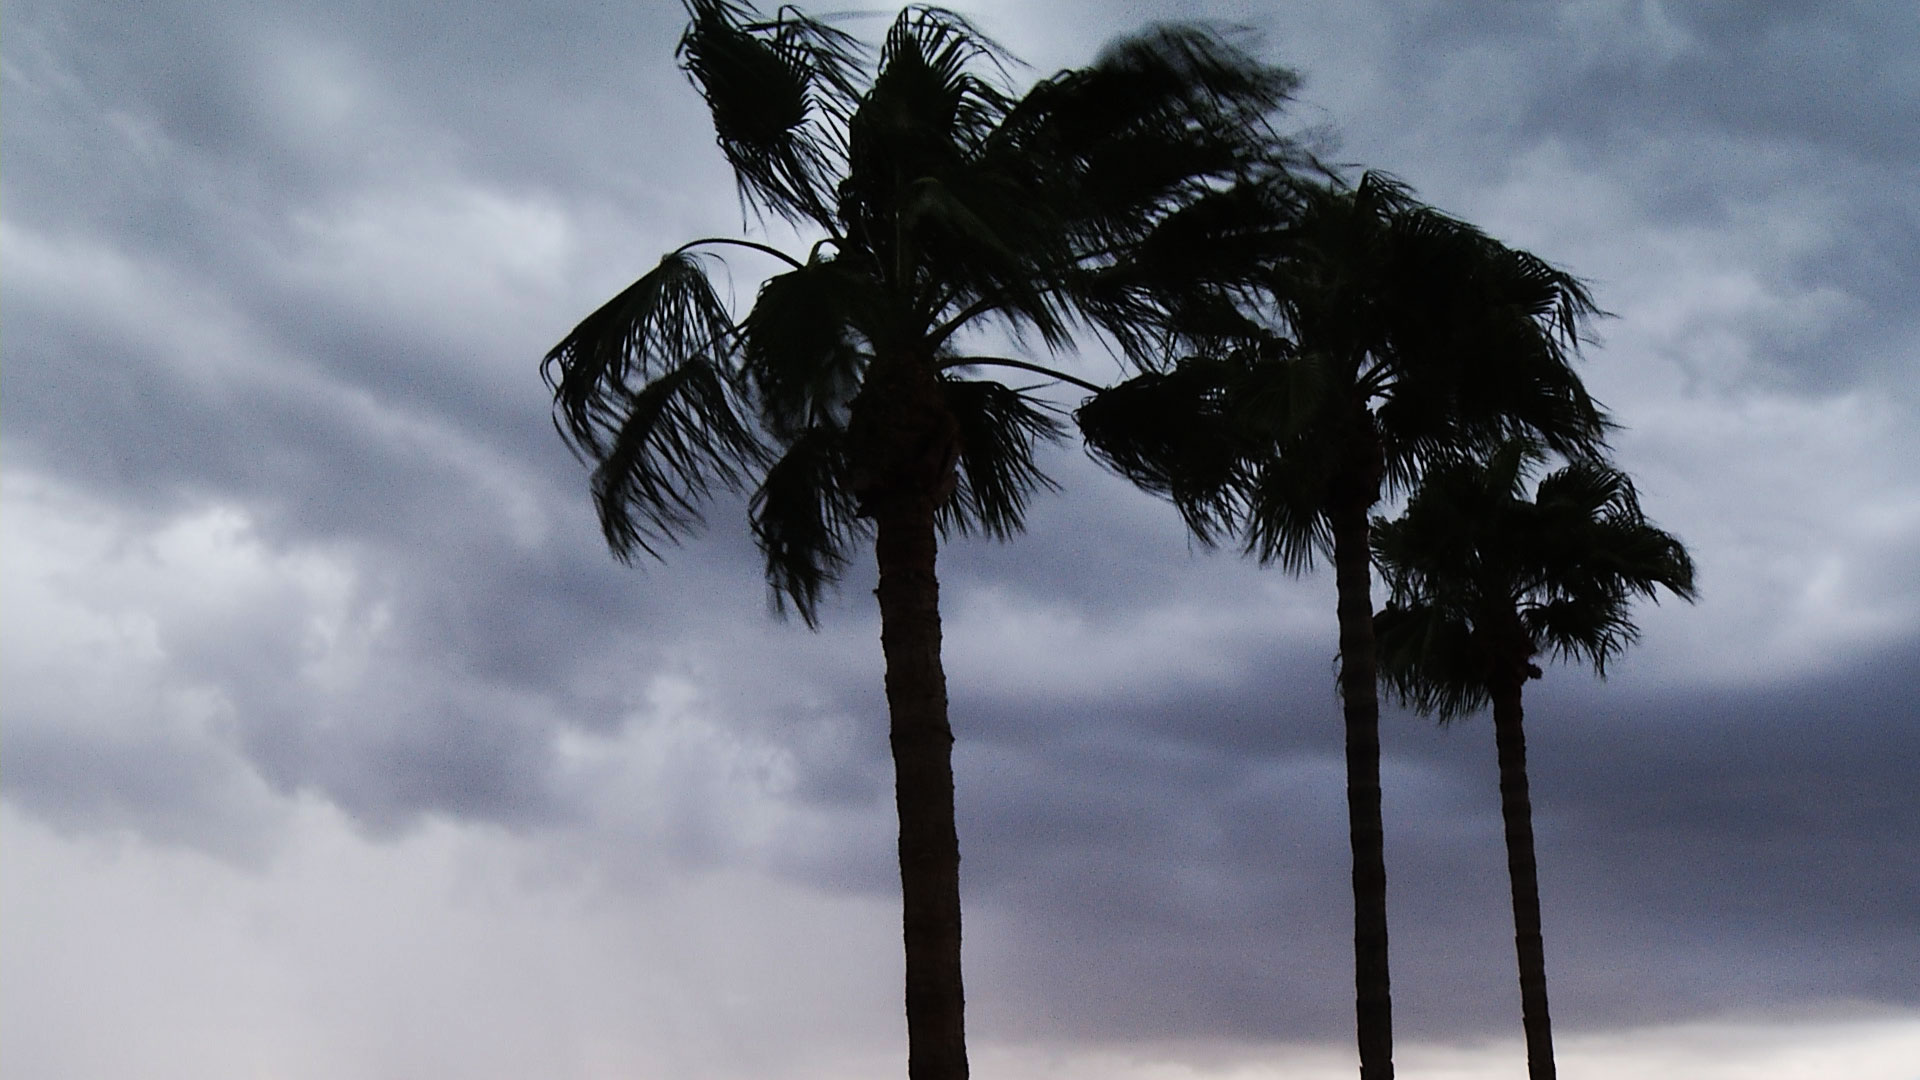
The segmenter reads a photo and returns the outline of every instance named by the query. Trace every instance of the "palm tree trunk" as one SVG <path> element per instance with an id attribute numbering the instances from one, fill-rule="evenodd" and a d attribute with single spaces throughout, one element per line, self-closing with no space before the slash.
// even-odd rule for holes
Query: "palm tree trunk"
<path id="1" fill-rule="evenodd" d="M 1556 1077 L 1548 1006 L 1539 895 L 1526 759 L 1522 700 L 1525 675 L 1504 679 L 1493 690 L 1493 715 L 1498 755 L 1499 779 L 1511 888 L 1524 1029 L 1530 1080 L 1552 1080 Z"/>
<path id="2" fill-rule="evenodd" d="M 1361 1080 L 1389 1080 L 1393 1077 L 1391 1004 L 1380 766 L 1379 714 L 1371 587 L 1368 513 L 1373 499 L 1360 495 L 1341 499 L 1330 515 L 1334 546 L 1340 642 L 1340 677 L 1345 723 L 1347 781 L 1355 920 L 1356 1021 Z"/>
<path id="3" fill-rule="evenodd" d="M 965 1080 L 968 1074 L 964 1035 L 959 866 L 947 694 L 942 662 L 933 499 L 928 497 L 897 499 L 876 515 L 876 549 L 886 692 L 891 716 L 890 743 L 895 767 L 906 974 L 905 995 L 911 1080 Z"/>

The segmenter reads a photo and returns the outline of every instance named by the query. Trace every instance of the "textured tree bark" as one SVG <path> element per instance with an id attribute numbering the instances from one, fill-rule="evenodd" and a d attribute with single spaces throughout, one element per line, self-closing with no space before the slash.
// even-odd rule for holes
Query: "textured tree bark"
<path id="1" fill-rule="evenodd" d="M 906 973 L 905 1000 L 909 1042 L 908 1076 L 914 1080 L 964 1080 L 968 1075 L 964 1033 L 959 862 L 947 697 L 942 663 L 934 520 L 931 502 L 892 509 L 879 518 L 876 543 L 886 690 L 891 716 L 890 741 L 895 766 Z"/>
<path id="2" fill-rule="evenodd" d="M 1556 1077 L 1547 994 L 1542 928 L 1523 723 L 1522 697 L 1525 675 L 1503 677 L 1492 689 L 1493 716 L 1498 756 L 1499 780 L 1510 878 L 1523 1020 L 1530 1080 L 1552 1080 Z"/>
<path id="3" fill-rule="evenodd" d="M 1340 682 L 1343 701 L 1355 923 L 1356 1020 L 1361 1080 L 1389 1080 L 1393 1077 L 1391 1004 L 1381 788 L 1377 667 L 1372 617 L 1368 511 L 1372 502 L 1348 496 L 1333 508 L 1332 521 L 1340 635 Z"/>
<path id="4" fill-rule="evenodd" d="M 947 694 L 942 661 L 935 510 L 951 490 L 958 435 L 930 365 L 895 362 L 874 368 L 858 403 L 852 431 L 862 465 L 854 482 L 864 510 L 876 523 L 877 586 L 899 824 L 898 852 L 902 885 L 906 1007 L 910 1080 L 966 1080 L 958 848 Z"/>

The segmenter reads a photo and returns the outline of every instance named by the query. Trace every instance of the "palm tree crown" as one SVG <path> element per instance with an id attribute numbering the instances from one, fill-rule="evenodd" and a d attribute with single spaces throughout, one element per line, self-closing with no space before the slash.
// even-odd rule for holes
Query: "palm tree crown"
<path id="1" fill-rule="evenodd" d="M 1584 324 L 1599 312 L 1582 282 L 1529 253 L 1503 245 L 1470 225 L 1417 202 L 1405 184 L 1370 171 L 1352 186 L 1282 179 L 1287 189 L 1270 200 L 1282 208 L 1255 294 L 1260 302 L 1229 346 L 1136 377 L 1090 400 L 1078 414 L 1094 455 L 1143 486 L 1173 499 L 1203 542 L 1238 533 L 1250 553 L 1298 572 L 1332 553 L 1330 506 L 1409 489 L 1425 464 L 1525 435 L 1564 455 L 1589 456 L 1603 445 L 1608 422 L 1571 366 Z"/>
<path id="2" fill-rule="evenodd" d="M 1532 661 L 1541 654 L 1587 661 L 1599 672 L 1638 636 L 1629 611 L 1635 597 L 1655 598 L 1662 588 L 1690 601 L 1693 597 L 1693 565 L 1681 542 L 1646 521 L 1629 478 L 1603 462 L 1578 459 L 1542 479 L 1531 502 L 1524 497 L 1524 480 L 1543 456 L 1536 445 L 1517 440 L 1498 447 L 1485 461 L 1459 460 L 1430 471 L 1400 519 L 1374 527 L 1374 551 L 1390 586 L 1391 600 L 1376 618 L 1382 679 L 1406 702 L 1447 722 L 1492 704 L 1512 898 L 1523 1021 L 1531 1080 L 1555 1080 L 1524 727 L 1523 687 L 1542 672 Z"/>
<path id="3" fill-rule="evenodd" d="M 1048 482 L 1032 463 L 1035 440 L 1059 436 L 1061 425 L 1022 391 L 967 375 L 983 366 L 1036 367 L 1007 357 L 965 356 L 954 347 L 960 332 L 988 320 L 1033 333 L 1050 349 L 1066 345 L 1076 322 L 1098 326 L 1134 358 L 1147 358 L 1177 333 L 1180 314 L 1235 283 L 1202 272 L 1197 252 L 1248 231 L 1228 209 L 1248 197 L 1230 182 L 1272 166 L 1283 147 L 1266 122 L 1296 83 L 1290 72 L 1257 64 L 1202 30 L 1170 26 L 1113 45 L 1089 68 L 1056 74 L 1016 99 L 999 86 L 1005 55 L 959 16 L 937 8 L 906 8 L 891 26 L 873 64 L 849 35 L 783 7 L 773 18 L 729 0 L 688 0 L 691 21 L 678 52 L 711 108 L 721 149 L 735 170 L 744 206 L 780 216 L 820 238 L 802 258 L 753 241 L 720 238 L 690 242 L 578 325 L 546 357 L 558 427 L 595 466 L 594 494 L 609 544 L 624 558 L 684 536 L 716 488 L 752 489 L 751 523 L 776 597 L 813 622 L 822 589 L 838 575 L 874 506 L 902 490 L 952 490 L 938 501 L 941 528 L 1004 537 L 1020 528 L 1027 496 Z M 749 314 L 736 320 L 707 277 L 713 246 L 753 249 L 786 265 L 763 284 Z"/>
<path id="4" fill-rule="evenodd" d="M 1525 499 L 1524 484 L 1541 453 L 1523 440 L 1504 445 L 1485 461 L 1457 460 L 1429 473 L 1400 519 L 1374 526 L 1374 550 L 1391 594 L 1378 619 L 1381 677 L 1411 706 L 1447 722 L 1486 708 L 1496 687 L 1540 677 L 1536 656 L 1587 662 L 1599 673 L 1639 637 L 1630 612 L 1634 598 L 1656 599 L 1662 589 L 1689 601 L 1695 597 L 1692 561 L 1681 542 L 1646 520 L 1630 477 L 1601 461 L 1574 460 L 1539 481 L 1533 500 Z"/>

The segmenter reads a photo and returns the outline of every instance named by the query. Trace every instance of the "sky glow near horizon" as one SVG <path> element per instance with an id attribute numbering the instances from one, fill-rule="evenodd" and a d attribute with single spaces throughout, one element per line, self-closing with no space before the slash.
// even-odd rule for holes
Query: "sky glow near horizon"
<path id="1" fill-rule="evenodd" d="M 551 432 L 536 360 L 571 324 L 688 237 L 739 233 L 739 208 L 699 100 L 672 64 L 678 5 L 552 5 L 539 15 L 413 6 L 26 1 L 7 9 L 0 185 L 0 403 L 0 1073 L 24 1078 L 497 1076 L 880 1077 L 902 1072 L 897 883 L 872 569 L 857 564 L 815 633 L 772 618 L 736 500 L 663 564 L 623 570 L 603 551 L 580 470 Z M 1624 426 L 1615 444 L 1655 520 L 1687 540 L 1701 566 L 1702 602 L 1641 608 L 1645 639 L 1606 680 L 1555 667 L 1527 699 L 1549 969 L 1564 1077 L 1915 1080 L 1920 1065 L 1920 402 L 1912 376 L 1920 339 L 1920 18 L 1904 5 L 1354 3 L 1080 3 L 963 6 L 1038 74 L 1091 60 L 1096 40 L 1164 18 L 1244 24 L 1260 52 L 1307 77 L 1292 125 L 1337 129 L 1336 159 L 1394 171 L 1430 201 L 1588 278 L 1611 313 L 1581 370 Z M 941 565 L 963 851 L 971 1039 L 977 1076 L 1184 1080 L 1351 1076 L 1351 960 L 1330 575 L 1294 579 L 1191 547 L 1172 512 L 1101 472 L 1070 442 L 1046 458 L 1063 491 L 1037 500 L 1024 538 L 948 544 Z M 1445 730 L 1394 712 L 1382 718 L 1398 1056 L 1402 1075 L 1485 1080 L 1524 1076 L 1490 732 L 1483 718 Z M 1096 380 L 1116 370 L 1095 345 L 1057 361 Z M 731 260 L 734 295 L 750 299 L 764 266 Z"/>

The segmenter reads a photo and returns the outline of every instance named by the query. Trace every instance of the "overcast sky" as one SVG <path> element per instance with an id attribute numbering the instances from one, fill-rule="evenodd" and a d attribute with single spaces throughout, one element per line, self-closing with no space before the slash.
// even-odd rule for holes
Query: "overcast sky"
<path id="1" fill-rule="evenodd" d="M 0 1068 L 9 1078 L 884 1077 L 902 1072 L 898 890 L 872 570 L 860 563 L 814 632 L 772 616 L 737 501 L 662 566 L 618 567 L 598 537 L 582 472 L 553 433 L 537 360 L 572 324 L 686 238 L 741 231 L 740 210 L 701 103 L 673 64 L 678 4 L 14 0 L 6 10 L 0 183 L 4 784 L 0 786 Z M 1156 20 L 1207 18 L 1248 28 L 1250 47 L 1306 76 L 1288 126 L 1338 139 L 1333 159 L 1394 171 L 1430 201 L 1586 277 L 1611 313 L 1582 371 L 1625 426 L 1615 443 L 1652 516 L 1691 546 L 1702 600 L 1642 609 L 1643 642 L 1608 678 L 1555 667 L 1527 698 L 1550 984 L 1565 1076 L 1915 1078 L 1920 1037 L 1920 15 L 1911 3 L 964 3 L 960 5 L 1040 74 L 1089 61 L 1102 40 Z M 1060 484 L 1016 543 L 957 542 L 942 553 L 976 1074 L 1011 1078 L 1351 1076 L 1351 930 L 1330 574 L 1299 579 L 1191 548 L 1171 511 L 1098 470 L 1071 441 L 1046 458 Z M 1490 724 L 1382 717 L 1395 1002 L 1404 1075 L 1468 1079 L 1524 1074 Z M 1058 361 L 1093 379 L 1118 370 L 1095 348 Z M 732 269 L 741 301 L 769 268 L 745 256 Z M 873 38 L 884 16 L 844 22 Z"/>

